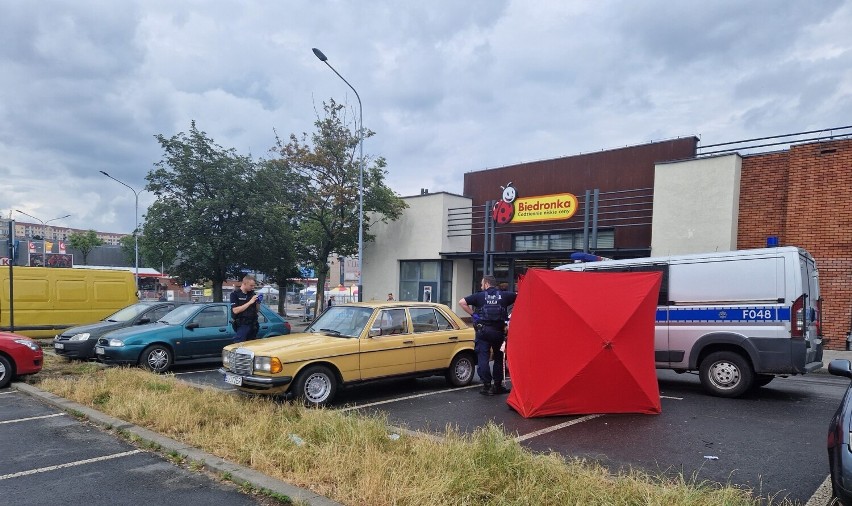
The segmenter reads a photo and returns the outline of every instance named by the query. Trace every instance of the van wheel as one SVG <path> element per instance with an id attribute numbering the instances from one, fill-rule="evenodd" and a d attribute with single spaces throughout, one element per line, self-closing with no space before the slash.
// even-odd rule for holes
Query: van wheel
<path id="1" fill-rule="evenodd" d="M 11 381 L 14 371 L 10 362 L 6 357 L 0 355 L 0 389 L 5 388 Z"/>
<path id="2" fill-rule="evenodd" d="M 171 350 L 162 345 L 152 345 L 145 349 L 139 359 L 139 364 L 148 370 L 155 373 L 163 373 L 169 370 L 173 362 Z"/>
<path id="3" fill-rule="evenodd" d="M 454 357 L 446 373 L 446 380 L 454 387 L 460 387 L 468 385 L 472 382 L 474 376 L 475 366 L 472 355 L 465 353 L 460 353 Z"/>
<path id="4" fill-rule="evenodd" d="M 700 378 L 703 386 L 714 395 L 722 397 L 737 397 L 743 394 L 752 386 L 754 379 L 754 373 L 749 362 L 737 353 L 726 351 L 710 353 L 700 364 Z"/>
<path id="5" fill-rule="evenodd" d="M 337 381 L 335 376 L 331 370 L 324 366 L 315 365 L 307 368 L 299 374 L 294 386 L 295 389 L 294 396 L 309 407 L 321 407 L 325 406 L 332 401 L 335 396 L 337 387 Z"/>

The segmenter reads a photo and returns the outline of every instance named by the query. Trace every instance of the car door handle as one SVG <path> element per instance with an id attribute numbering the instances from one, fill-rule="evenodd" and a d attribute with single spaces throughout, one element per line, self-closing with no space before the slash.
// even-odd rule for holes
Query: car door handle
<path id="1" fill-rule="evenodd" d="M 403 341 L 403 344 L 414 344 L 414 341 L 412 340 L 406 340 L 408 341 Z"/>
<path id="2" fill-rule="evenodd" d="M 451 340 L 458 340 L 458 336 L 452 336 L 447 339 Z"/>
<path id="3" fill-rule="evenodd" d="M 225 328 L 221 328 L 220 327 L 219 332 L 224 332 L 222 333 L 226 332 L 226 329 Z"/>

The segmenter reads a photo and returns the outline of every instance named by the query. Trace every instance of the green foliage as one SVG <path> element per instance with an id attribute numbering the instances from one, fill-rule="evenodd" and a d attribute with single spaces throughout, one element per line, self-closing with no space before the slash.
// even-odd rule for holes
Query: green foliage
<path id="1" fill-rule="evenodd" d="M 147 176 L 147 188 L 158 198 L 148 211 L 144 228 L 145 248 L 159 250 L 162 261 L 173 258 L 172 273 L 185 280 L 200 280 L 209 279 L 212 283 L 215 300 L 222 300 L 222 284 L 230 276 L 236 276 L 243 267 L 254 268 L 259 260 L 256 246 L 283 248 L 288 246 L 275 241 L 288 236 L 277 222 L 281 211 L 270 208 L 258 195 L 263 189 L 256 179 L 257 165 L 250 157 L 239 155 L 232 149 L 226 149 L 216 144 L 192 122 L 189 134 L 180 133 L 170 138 L 155 136 L 164 150 L 163 158 Z"/>
<path id="2" fill-rule="evenodd" d="M 68 243 L 70 247 L 80 252 L 83 257 L 83 264 L 87 266 L 87 258 L 91 251 L 96 247 L 103 245 L 104 241 L 98 237 L 96 232 L 91 229 L 85 232 L 76 232 L 71 234 L 68 239 Z"/>
<path id="3" fill-rule="evenodd" d="M 372 240 L 369 230 L 371 222 L 394 220 L 400 216 L 407 204 L 384 183 L 386 162 L 383 157 L 362 160 L 356 156 L 360 141 L 359 132 L 350 130 L 346 116 L 346 107 L 331 100 L 323 105 L 325 117 L 315 120 L 316 131 L 310 135 L 304 132 L 300 138 L 292 133 L 286 145 L 280 137 L 276 148 L 279 158 L 270 161 L 260 171 L 263 180 L 280 182 L 274 189 L 272 197 L 284 207 L 292 210 L 291 221 L 297 258 L 314 267 L 318 276 L 318 286 L 323 286 L 328 269 L 327 260 L 330 254 L 350 256 L 357 252 L 359 220 L 359 173 L 363 164 L 363 180 L 364 242 Z M 363 136 L 369 139 L 374 133 L 362 127 Z M 322 290 L 317 290 L 318 308 L 322 303 Z"/>
<path id="4" fill-rule="evenodd" d="M 124 257 L 131 265 L 135 265 L 135 251 L 136 241 L 134 235 L 127 235 L 121 237 L 119 240 L 119 246 Z M 140 250 L 139 261 L 139 266 L 144 266 L 144 260 Z"/>

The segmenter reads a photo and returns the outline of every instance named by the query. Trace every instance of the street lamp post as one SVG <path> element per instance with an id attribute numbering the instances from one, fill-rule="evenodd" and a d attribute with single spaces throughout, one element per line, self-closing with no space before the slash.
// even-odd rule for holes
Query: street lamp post
<path id="1" fill-rule="evenodd" d="M 359 148 L 360 152 L 359 165 L 359 219 L 358 242 L 358 302 L 363 301 L 362 277 L 363 263 L 363 177 L 364 165 L 363 152 L 363 142 L 364 138 L 363 123 L 363 111 L 361 99 L 356 89 L 328 63 L 327 58 L 322 51 L 317 48 L 312 48 L 313 52 L 319 60 L 323 62 L 353 90 L 359 103 Z"/>
<path id="2" fill-rule="evenodd" d="M 139 260 L 138 237 L 138 205 L 139 193 L 144 190 L 136 191 L 134 188 L 110 175 L 101 169 L 100 173 L 111 179 L 112 179 L 130 189 L 134 193 L 135 199 L 135 220 L 134 225 L 135 257 L 135 277 L 137 292 L 139 289 Z"/>
<path id="3" fill-rule="evenodd" d="M 47 235 L 48 232 L 47 223 L 58 220 L 70 217 L 70 214 L 63 216 L 44 221 L 34 216 L 17 209 L 15 211 L 19 213 L 34 219 L 38 221 L 42 224 L 43 228 L 43 234 Z"/>

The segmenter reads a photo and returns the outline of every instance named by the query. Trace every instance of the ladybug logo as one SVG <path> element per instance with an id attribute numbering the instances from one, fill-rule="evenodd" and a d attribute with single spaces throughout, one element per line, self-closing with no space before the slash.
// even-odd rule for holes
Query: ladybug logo
<path id="1" fill-rule="evenodd" d="M 502 200 L 495 203 L 492 209 L 492 219 L 498 224 L 505 224 L 510 223 L 514 215 L 514 205 L 513 203 L 517 196 L 516 191 L 511 182 L 510 182 L 504 187 L 500 186 L 503 190 L 502 195 Z"/>

